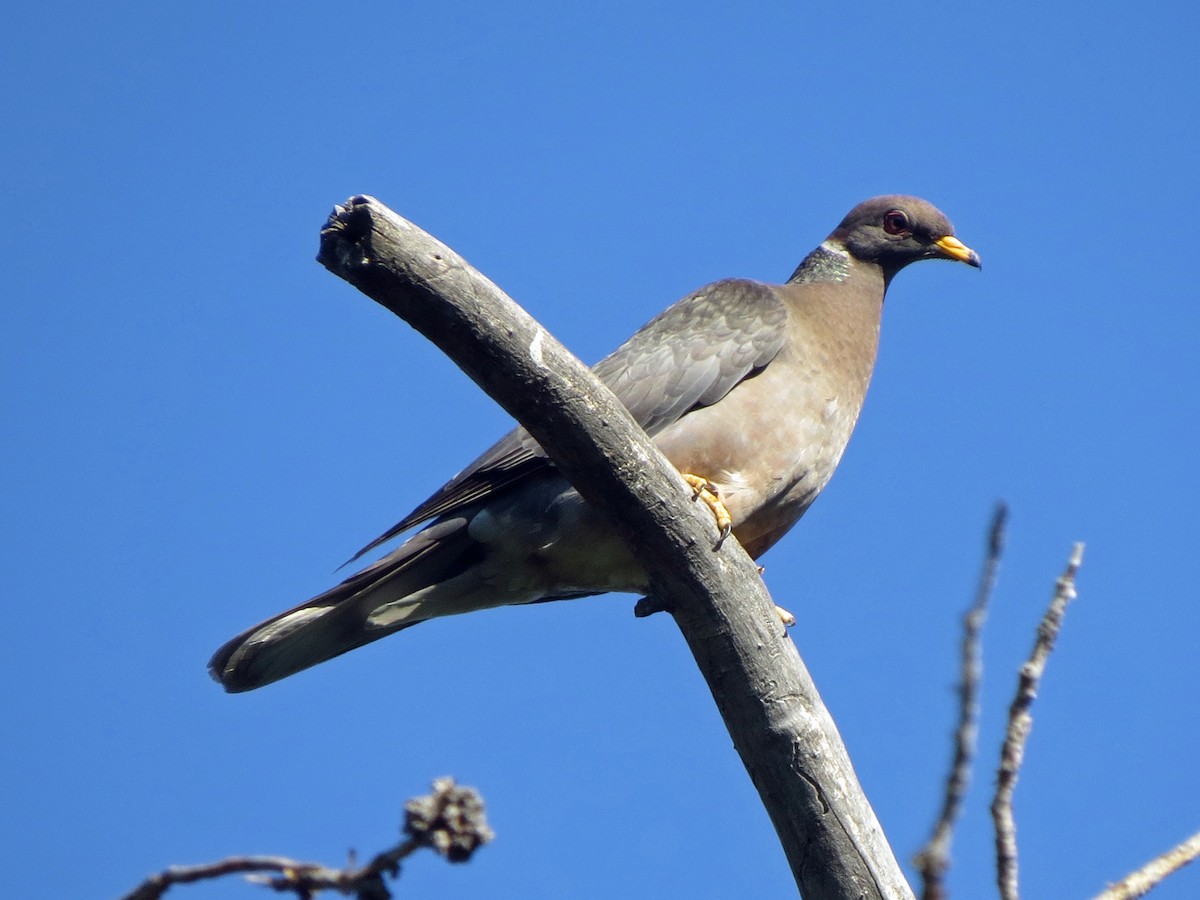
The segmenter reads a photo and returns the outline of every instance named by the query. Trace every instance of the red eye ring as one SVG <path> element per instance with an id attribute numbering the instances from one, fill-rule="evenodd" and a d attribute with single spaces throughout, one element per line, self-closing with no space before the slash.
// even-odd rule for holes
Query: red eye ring
<path id="1" fill-rule="evenodd" d="M 887 212 L 883 218 L 883 228 L 888 234 L 897 235 L 908 233 L 911 229 L 909 218 L 907 214 L 903 211 L 898 209 L 894 209 Z"/>

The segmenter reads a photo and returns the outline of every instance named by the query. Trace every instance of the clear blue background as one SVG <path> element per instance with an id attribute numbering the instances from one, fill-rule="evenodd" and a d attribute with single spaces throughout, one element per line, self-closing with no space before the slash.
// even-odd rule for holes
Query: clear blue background
<path id="1" fill-rule="evenodd" d="M 394 840 L 402 802 L 445 773 L 484 791 L 498 839 L 465 868 L 418 856 L 404 870 L 402 896 L 549 898 L 790 896 L 793 882 L 766 816 L 671 619 L 635 620 L 626 596 L 489 612 L 415 629 L 252 695 L 226 697 L 204 674 L 208 654 L 231 634 L 332 584 L 334 566 L 416 504 L 509 426 L 503 414 L 434 348 L 314 262 L 319 227 L 336 201 L 370 192 L 458 249 L 589 362 L 672 301 L 719 276 L 783 279 L 856 201 L 883 192 L 921 193 L 946 210 L 986 268 L 921 264 L 892 285 L 872 395 L 840 472 L 807 519 L 765 559 L 769 589 L 800 618 L 792 634 L 815 675 L 897 854 L 906 860 L 926 839 L 940 796 L 953 718 L 959 619 L 974 589 L 987 521 L 998 497 L 1012 504 L 1011 538 L 987 634 L 982 757 L 949 878 L 957 897 L 992 896 L 989 797 L 1003 717 L 1037 621 L 1075 540 L 1088 542 L 1080 590 L 1042 688 L 1016 803 L 1027 896 L 1087 896 L 1200 827 L 1200 733 L 1197 577 L 1198 100 L 1195 3 L 942 4 L 532 3 L 9 4 L 0 38 L 4 453 L 4 739 L 0 743 L 0 853 L 7 896 L 114 897 L 162 866 L 268 851 L 338 863 L 351 846 L 368 855 Z M 176 890 L 182 898 L 265 896 L 230 881 Z M 1200 867 L 1160 890 L 1165 899 L 1200 896 Z"/>

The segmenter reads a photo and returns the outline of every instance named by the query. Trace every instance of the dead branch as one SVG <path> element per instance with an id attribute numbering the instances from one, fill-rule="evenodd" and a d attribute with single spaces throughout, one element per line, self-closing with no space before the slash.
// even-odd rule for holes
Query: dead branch
<path id="1" fill-rule="evenodd" d="M 458 254 L 370 197 L 359 196 L 336 208 L 322 233 L 319 261 L 428 337 L 528 430 L 585 498 L 608 514 L 648 573 L 654 599 L 672 613 L 706 679 L 734 743 L 772 819 L 802 894 L 809 898 L 907 898 L 913 895 L 861 790 L 840 736 L 792 642 L 785 635 L 755 566 L 734 539 L 714 551 L 714 520 L 691 501 L 692 491 L 615 398 L 563 346 Z"/>
<path id="2" fill-rule="evenodd" d="M 384 881 L 384 875 L 398 877 L 401 860 L 422 848 L 429 847 L 452 862 L 464 862 L 482 845 L 491 841 L 494 835 L 487 823 L 482 799 L 474 789 L 457 786 L 451 777 L 434 780 L 432 794 L 407 801 L 405 828 L 407 838 L 396 846 L 380 853 L 365 866 L 350 865 L 342 869 L 275 856 L 239 856 L 196 866 L 174 866 L 151 876 L 121 900 L 159 900 L 172 885 L 211 880 L 231 874 L 248 874 L 253 882 L 265 885 L 278 892 L 291 892 L 306 900 L 322 890 L 332 890 L 364 900 L 386 900 L 392 896 Z M 258 873 L 279 873 L 273 877 L 262 877 Z"/>

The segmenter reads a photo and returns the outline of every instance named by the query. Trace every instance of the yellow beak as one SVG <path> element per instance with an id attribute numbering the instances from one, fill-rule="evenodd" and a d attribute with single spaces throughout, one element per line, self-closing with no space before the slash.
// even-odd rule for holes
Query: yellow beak
<path id="1" fill-rule="evenodd" d="M 981 268 L 981 261 L 979 255 L 968 247 L 955 237 L 951 235 L 947 235 L 935 241 L 935 246 L 940 250 L 942 255 L 950 259 L 962 262 L 977 268 Z"/>

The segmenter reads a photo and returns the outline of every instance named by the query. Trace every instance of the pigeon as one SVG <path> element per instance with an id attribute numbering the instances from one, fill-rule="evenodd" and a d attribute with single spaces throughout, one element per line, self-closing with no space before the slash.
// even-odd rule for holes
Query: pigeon
<path id="1" fill-rule="evenodd" d="M 913 196 L 889 195 L 859 203 L 783 284 L 728 278 L 699 289 L 653 319 L 592 369 L 713 510 L 724 534 L 730 532 L 756 560 L 796 523 L 833 476 L 859 416 L 875 363 L 884 297 L 893 277 L 910 262 L 944 258 L 980 268 L 980 257 L 956 238 L 949 220 L 929 202 Z M 526 430 L 518 426 L 394 526 L 359 552 L 354 561 L 420 525 L 403 543 L 324 593 L 242 632 L 218 649 L 209 664 L 210 673 L 229 693 L 253 690 L 429 619 L 501 606 L 582 597 L 611 591 L 645 593 L 646 574 L 603 513 L 584 501 Z"/>

